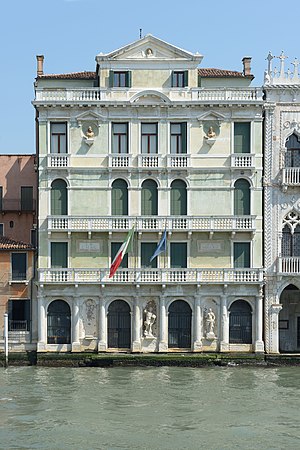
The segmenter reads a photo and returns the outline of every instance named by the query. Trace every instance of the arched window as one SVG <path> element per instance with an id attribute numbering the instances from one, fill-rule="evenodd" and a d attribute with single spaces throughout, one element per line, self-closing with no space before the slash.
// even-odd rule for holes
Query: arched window
<path id="1" fill-rule="evenodd" d="M 112 215 L 128 215 L 128 186 L 125 180 L 120 179 L 116 179 L 112 184 L 112 198 L 111 196 L 112 204 Z"/>
<path id="2" fill-rule="evenodd" d="M 171 206 L 170 210 L 171 215 L 186 215 L 187 213 L 187 193 L 186 184 L 184 181 L 180 180 L 174 180 L 171 185 Z"/>
<path id="3" fill-rule="evenodd" d="M 287 152 L 286 150 L 285 166 L 288 167 L 300 167 L 300 144 L 298 136 L 295 134 L 293 134 L 287 138 L 286 142 L 286 146 Z"/>
<path id="4" fill-rule="evenodd" d="M 234 215 L 250 215 L 250 185 L 248 181 L 244 179 L 240 179 L 235 182 L 234 189 Z"/>
<path id="5" fill-rule="evenodd" d="M 229 310 L 230 313 L 229 318 L 229 343 L 246 344 L 252 344 L 252 312 L 251 307 L 248 302 L 242 300 L 238 300 L 233 302 Z"/>
<path id="6" fill-rule="evenodd" d="M 126 301 L 120 300 L 115 300 L 109 305 L 108 310 L 108 314 L 107 318 L 108 322 L 108 348 L 121 348 L 126 349 L 130 348 L 131 334 L 131 322 L 130 307 Z"/>
<path id="7" fill-rule="evenodd" d="M 141 214 L 144 216 L 148 216 L 157 215 L 158 213 L 158 201 L 157 184 L 155 181 L 151 180 L 145 180 L 142 185 L 141 198 Z"/>
<path id="8" fill-rule="evenodd" d="M 181 300 L 177 300 L 172 302 L 169 308 L 168 323 L 168 344 L 169 348 L 191 348 L 191 322 L 192 314 L 191 309 L 189 305 L 186 301 Z"/>
<path id="9" fill-rule="evenodd" d="M 293 234 L 291 228 L 287 225 L 285 225 L 282 231 L 282 257 L 299 257 L 300 255 L 300 225 L 298 224 L 295 228 Z"/>
<path id="10" fill-rule="evenodd" d="M 49 304 L 47 318 L 47 344 L 71 344 L 71 313 L 69 305 L 65 301 L 61 300 L 56 300 Z"/>
<path id="11" fill-rule="evenodd" d="M 51 187 L 51 214 L 54 215 L 67 215 L 68 213 L 68 206 L 67 189 L 67 185 L 65 181 L 61 179 L 57 179 L 52 182 Z"/>

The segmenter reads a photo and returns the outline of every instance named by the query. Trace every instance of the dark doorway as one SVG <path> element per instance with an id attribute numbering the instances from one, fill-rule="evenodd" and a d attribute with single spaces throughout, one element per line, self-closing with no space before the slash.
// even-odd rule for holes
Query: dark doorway
<path id="1" fill-rule="evenodd" d="M 108 347 L 111 348 L 129 349 L 131 341 L 131 322 L 130 307 L 125 301 L 121 300 L 115 300 L 109 305 L 108 312 Z"/>
<path id="2" fill-rule="evenodd" d="M 69 305 L 65 301 L 61 300 L 55 300 L 50 304 L 48 308 L 47 319 L 47 344 L 71 344 L 71 313 Z"/>
<path id="3" fill-rule="evenodd" d="M 168 344 L 169 348 L 191 348 L 191 320 L 192 314 L 191 309 L 187 302 L 181 300 L 177 300 L 172 303 L 169 308 L 168 325 Z"/>
<path id="4" fill-rule="evenodd" d="M 229 333 L 229 342 L 233 344 L 252 344 L 252 312 L 251 307 L 248 302 L 242 300 L 238 300 L 233 302 L 230 308 Z"/>

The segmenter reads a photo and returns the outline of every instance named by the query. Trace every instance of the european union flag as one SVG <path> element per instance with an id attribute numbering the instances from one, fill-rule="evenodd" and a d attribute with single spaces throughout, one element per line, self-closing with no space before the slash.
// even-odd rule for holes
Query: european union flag
<path id="1" fill-rule="evenodd" d="M 167 237 L 166 232 L 166 228 L 161 239 L 157 246 L 156 250 L 155 251 L 150 260 L 150 262 L 155 258 L 161 253 L 165 252 L 166 250 Z"/>

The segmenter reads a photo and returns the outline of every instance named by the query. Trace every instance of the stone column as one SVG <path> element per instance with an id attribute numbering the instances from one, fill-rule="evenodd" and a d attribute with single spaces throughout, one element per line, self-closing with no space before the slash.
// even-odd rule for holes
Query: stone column
<path id="1" fill-rule="evenodd" d="M 98 352 L 103 352 L 107 350 L 107 325 L 105 307 L 104 299 L 100 297 L 99 308 L 99 329 L 98 333 L 99 337 L 98 346 Z"/>
<path id="2" fill-rule="evenodd" d="M 132 348 L 132 352 L 140 352 L 141 350 L 141 312 L 139 303 L 139 299 L 137 296 L 134 301 L 134 305 L 133 326 L 133 337 Z"/>
<path id="3" fill-rule="evenodd" d="M 159 329 L 159 352 L 166 352 L 168 351 L 167 322 L 167 318 L 165 301 L 165 297 L 161 295 L 160 299 L 159 310 L 160 331 Z"/>
<path id="4" fill-rule="evenodd" d="M 270 305 L 270 311 L 269 309 L 270 318 L 269 322 L 270 326 L 270 345 L 269 352 L 272 353 L 279 353 L 279 322 L 278 320 L 279 314 L 282 308 L 282 304 L 276 303 Z"/>
<path id="5" fill-rule="evenodd" d="M 47 320 L 44 302 L 44 298 L 42 294 L 38 293 L 37 297 L 38 303 L 38 336 L 37 351 L 40 352 L 46 351 L 47 335 L 47 331 L 46 333 L 47 327 L 46 320 Z"/>
<path id="6" fill-rule="evenodd" d="M 229 350 L 229 314 L 227 308 L 227 299 L 226 295 L 222 295 L 221 300 L 221 337 L 220 348 L 220 352 L 228 352 Z"/>
<path id="7" fill-rule="evenodd" d="M 201 308 L 200 297 L 198 294 L 196 297 L 195 295 L 195 300 L 194 305 L 195 303 L 194 322 L 194 336 L 193 351 L 196 352 L 202 351 L 202 340 L 201 342 L 202 336 L 202 327 L 201 312 Z"/>
<path id="8" fill-rule="evenodd" d="M 81 350 L 80 340 L 79 323 L 79 306 L 78 302 L 79 302 L 78 298 L 74 297 L 73 300 L 73 306 L 72 310 L 73 314 L 72 321 L 72 352 L 80 352 Z"/>
<path id="9" fill-rule="evenodd" d="M 263 304 L 262 295 L 262 291 L 261 289 L 259 294 L 256 298 L 256 335 L 255 348 L 255 352 L 264 352 L 263 331 Z"/>

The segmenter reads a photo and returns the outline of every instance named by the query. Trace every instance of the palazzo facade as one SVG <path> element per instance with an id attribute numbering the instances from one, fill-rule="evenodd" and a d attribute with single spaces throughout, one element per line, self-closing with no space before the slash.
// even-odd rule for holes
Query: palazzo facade
<path id="1" fill-rule="evenodd" d="M 265 94 L 265 161 L 264 183 L 265 223 L 265 265 L 266 275 L 265 298 L 265 337 L 266 351 L 270 353 L 289 352 L 300 352 L 300 227 L 300 79 L 298 75 L 298 63 L 297 58 L 292 62 L 292 66 L 286 70 L 286 57 L 283 53 L 276 59 L 278 63 L 278 68 L 274 67 L 274 57 L 269 53 L 268 60 L 268 69 L 265 74 L 264 90 Z"/>
<path id="2" fill-rule="evenodd" d="M 100 351 L 164 352 L 173 351 L 237 351 L 264 352 L 263 344 L 262 179 L 262 124 L 263 110 L 262 89 L 251 87 L 250 57 L 243 58 L 243 71 L 201 68 L 202 55 L 191 53 L 149 35 L 110 53 L 96 55 L 96 71 L 53 75 L 44 74 L 43 56 L 39 56 L 34 103 L 37 119 L 39 199 L 37 306 L 38 322 L 38 351 Z M 113 258 L 133 226 L 134 234 L 131 248 L 114 276 L 109 279 L 109 269 Z M 167 237 L 166 251 L 149 261 L 166 229 Z"/>

